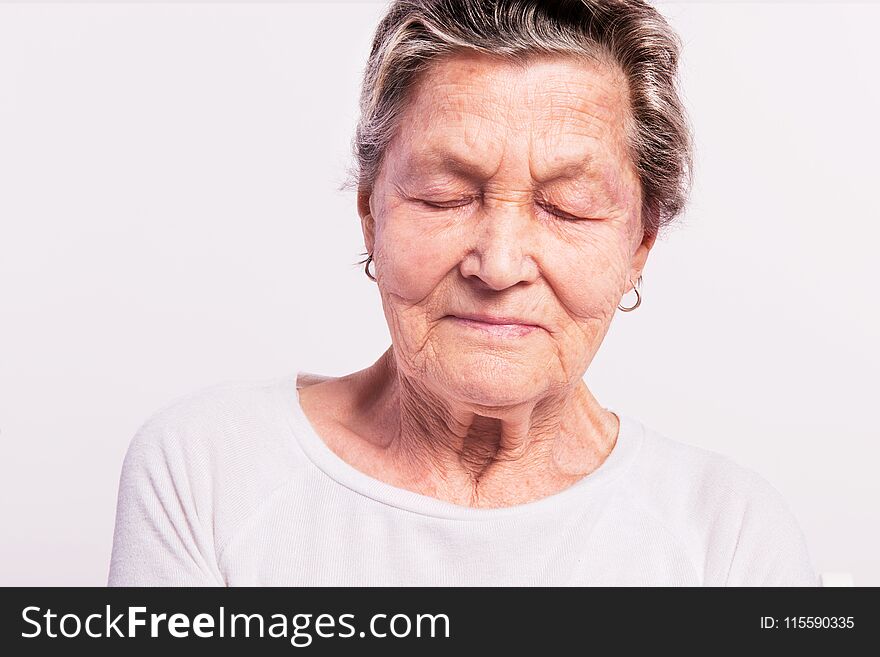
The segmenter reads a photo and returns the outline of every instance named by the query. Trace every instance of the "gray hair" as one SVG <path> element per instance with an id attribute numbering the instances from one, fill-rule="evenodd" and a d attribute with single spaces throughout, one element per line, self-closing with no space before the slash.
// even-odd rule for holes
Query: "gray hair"
<path id="1" fill-rule="evenodd" d="M 629 153 L 641 181 L 642 224 L 646 235 L 654 236 L 683 210 L 692 181 L 693 146 L 690 125 L 679 94 L 677 81 L 680 40 L 661 14 L 643 0 L 394 0 L 376 29 L 361 88 L 360 117 L 352 143 L 355 162 L 343 187 L 373 188 L 385 152 L 396 131 L 398 119 L 420 75 L 443 57 L 462 52 L 477 52 L 520 62 L 535 54 L 567 54 L 618 67 L 628 82 L 630 110 L 627 122 Z"/>

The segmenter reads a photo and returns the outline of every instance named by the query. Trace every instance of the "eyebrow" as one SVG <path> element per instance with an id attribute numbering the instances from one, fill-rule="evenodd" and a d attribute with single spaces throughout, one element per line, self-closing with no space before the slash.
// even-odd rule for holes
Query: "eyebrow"
<path id="1" fill-rule="evenodd" d="M 438 168 L 451 172 L 472 182 L 481 182 L 491 177 L 494 173 L 478 163 L 469 161 L 460 157 L 454 153 L 444 150 L 431 149 L 415 154 L 410 161 L 409 171 L 407 177 L 417 175 L 419 169 L 424 166 Z M 539 183 L 547 183 L 559 180 L 567 180 L 585 177 L 591 177 L 604 180 L 593 156 L 587 154 L 582 161 L 568 163 L 546 174 L 536 177 L 530 165 L 530 172 L 534 180 Z"/>
<path id="2" fill-rule="evenodd" d="M 487 170 L 478 163 L 465 160 L 450 152 L 443 150 L 428 150 L 416 154 L 410 159 L 408 177 L 418 174 L 420 168 L 429 167 L 449 171 L 475 182 L 489 179 L 493 172 Z"/>

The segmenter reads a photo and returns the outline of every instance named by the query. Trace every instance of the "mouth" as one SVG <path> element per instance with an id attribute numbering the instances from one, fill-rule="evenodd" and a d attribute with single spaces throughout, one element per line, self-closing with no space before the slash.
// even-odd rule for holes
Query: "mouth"
<path id="1" fill-rule="evenodd" d="M 447 318 L 451 319 L 458 326 L 465 330 L 478 331 L 486 335 L 502 338 L 508 338 L 523 337 L 533 333 L 542 327 L 517 318 L 470 315 L 462 316 L 448 314 Z"/>

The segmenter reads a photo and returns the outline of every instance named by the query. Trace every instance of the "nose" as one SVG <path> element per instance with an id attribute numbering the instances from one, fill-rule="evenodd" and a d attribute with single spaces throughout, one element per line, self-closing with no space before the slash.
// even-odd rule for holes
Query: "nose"
<path id="1" fill-rule="evenodd" d="M 459 268 L 463 276 L 493 290 L 502 290 L 522 282 L 531 282 L 538 276 L 538 268 L 532 252 L 537 241 L 533 232 L 534 221 L 530 202 L 490 201 L 485 202 L 479 213 L 478 226 L 474 235 L 474 242 L 461 262 Z"/>

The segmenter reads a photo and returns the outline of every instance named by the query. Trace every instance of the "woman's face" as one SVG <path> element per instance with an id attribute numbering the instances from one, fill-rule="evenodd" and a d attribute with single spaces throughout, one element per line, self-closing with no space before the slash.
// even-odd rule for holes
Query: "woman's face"
<path id="1" fill-rule="evenodd" d="M 602 341 L 621 298 L 639 276 L 653 240 L 642 241 L 639 179 L 627 153 L 624 127 L 629 105 L 624 79 L 607 69 L 562 56 L 537 58 L 524 67 L 480 55 L 458 55 L 436 64 L 414 89 L 372 189 L 360 192 L 358 202 L 368 250 L 373 253 L 377 281 L 391 334 L 397 367 L 410 379 L 443 396 L 482 406 L 506 406 L 538 399 L 580 380 Z M 462 319 L 476 316 L 517 326 L 505 326 Z"/>

